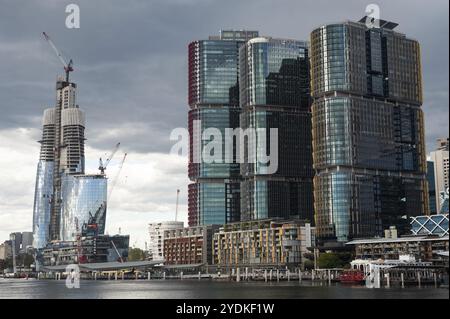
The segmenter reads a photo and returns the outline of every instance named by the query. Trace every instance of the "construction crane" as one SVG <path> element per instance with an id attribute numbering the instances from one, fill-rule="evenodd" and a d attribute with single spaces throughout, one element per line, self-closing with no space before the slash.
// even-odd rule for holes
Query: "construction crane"
<path id="1" fill-rule="evenodd" d="M 178 221 L 178 211 L 179 199 L 179 195 L 180 191 L 181 190 L 177 189 L 176 205 L 175 217 L 175 221 Z"/>
<path id="2" fill-rule="evenodd" d="M 120 142 L 116 144 L 116 145 L 109 156 L 108 157 L 105 162 L 103 162 L 101 157 L 99 160 L 99 169 L 102 175 L 104 175 L 106 168 L 109 163 L 113 157 L 115 153 L 116 153 L 120 146 Z"/>
<path id="3" fill-rule="evenodd" d="M 122 160 L 119 165 L 119 168 L 115 176 L 112 181 L 110 189 L 108 195 L 107 199 L 109 200 L 110 196 L 111 196 L 112 192 L 116 185 L 121 171 L 127 156 L 127 153 L 125 153 Z"/>
<path id="4" fill-rule="evenodd" d="M 68 64 L 64 58 L 64 57 L 54 44 L 53 42 L 47 34 L 46 32 L 43 32 L 43 35 L 45 39 L 49 44 L 52 48 L 63 65 L 65 73 L 66 78 L 66 82 L 69 82 L 69 76 L 70 72 L 74 71 L 73 66 L 73 62 L 71 58 L 69 61 L 69 63 Z"/>

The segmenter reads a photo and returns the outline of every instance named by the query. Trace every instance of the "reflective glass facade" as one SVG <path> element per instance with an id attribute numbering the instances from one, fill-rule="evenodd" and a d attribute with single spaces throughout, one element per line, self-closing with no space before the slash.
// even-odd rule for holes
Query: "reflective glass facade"
<path id="1" fill-rule="evenodd" d="M 76 234 L 92 222 L 98 224 L 98 234 L 104 234 L 106 217 L 107 189 L 107 178 L 103 175 L 65 175 L 62 181 L 62 196 L 60 230 L 60 240 L 67 241 L 71 241 L 76 240 Z"/>
<path id="2" fill-rule="evenodd" d="M 408 217 L 428 213 L 428 195 L 425 175 L 427 170 L 425 157 L 423 113 L 421 109 L 422 97 L 420 54 L 419 43 L 389 29 L 367 29 L 366 24 L 349 22 L 324 26 L 313 31 L 311 35 L 311 72 L 313 144 L 313 161 L 316 174 L 314 179 L 315 215 L 318 237 L 323 240 L 335 240 L 344 242 L 356 237 L 369 237 L 383 234 L 383 230 L 395 225 L 400 233 L 407 233 L 409 228 Z"/>
<path id="3" fill-rule="evenodd" d="M 224 181 L 220 180 L 216 181 L 212 180 L 205 180 L 189 185 L 189 217 L 189 225 L 205 225 L 224 224 L 241 220 L 240 219 L 240 183 L 227 180 Z"/>
<path id="4" fill-rule="evenodd" d="M 49 232 L 51 209 L 51 200 L 53 192 L 53 161 L 48 161 L 40 160 L 38 164 L 37 171 L 34 202 L 33 217 L 33 247 L 38 248 L 42 248 L 47 244 L 49 237 Z"/>
<path id="5" fill-rule="evenodd" d="M 218 106 L 220 107 L 199 108 L 193 109 L 189 111 L 189 129 L 191 150 L 195 144 L 198 147 L 200 152 L 204 151 L 207 144 L 213 141 L 214 137 L 204 140 L 201 139 L 201 133 L 208 128 L 217 128 L 220 132 L 223 139 L 219 142 L 223 142 L 225 137 L 225 129 L 230 128 L 235 128 L 239 127 L 239 119 L 240 109 L 236 107 Z M 192 180 L 203 178 L 239 178 L 239 163 L 225 163 L 225 151 L 226 153 L 225 143 L 221 143 L 222 145 L 221 150 L 223 163 L 206 163 L 202 161 L 198 163 L 194 163 L 194 155 L 192 151 L 190 152 L 189 171 L 189 178 Z M 194 129 L 194 121 L 201 121 L 201 125 L 196 132 Z"/>
<path id="6" fill-rule="evenodd" d="M 411 218 L 411 230 L 414 235 L 428 235 L 449 236 L 449 214 L 435 214 L 437 215 L 423 216 L 419 216 Z"/>
<path id="7" fill-rule="evenodd" d="M 248 154 L 246 154 L 246 162 L 241 164 L 241 219 L 245 221 L 276 217 L 287 218 L 299 218 L 313 222 L 313 197 L 312 182 L 314 174 L 312 166 L 311 121 L 310 107 L 308 47 L 306 42 L 268 38 L 258 38 L 248 41 L 240 50 L 240 96 L 241 108 L 240 125 L 243 130 L 255 129 L 255 141 L 257 146 L 256 161 L 248 162 Z M 263 164 L 259 157 L 270 154 L 270 129 L 278 129 L 278 166 L 275 172 L 268 169 L 272 163 Z M 245 139 L 245 149 L 248 150 L 249 139 Z M 266 144 L 266 149 L 261 149 L 263 140 Z"/>
<path id="8" fill-rule="evenodd" d="M 226 128 L 239 128 L 239 47 L 247 40 L 258 36 L 258 32 L 241 30 L 240 31 L 226 30 L 221 32 L 219 36 L 212 36 L 207 40 L 194 41 L 188 46 L 189 56 L 189 116 L 190 148 L 189 177 L 193 182 L 189 187 L 188 213 L 189 226 L 220 224 L 232 221 L 238 221 L 240 216 L 239 189 L 240 170 L 239 163 L 203 163 L 201 154 L 205 147 L 214 137 L 202 142 L 201 136 L 205 129 L 214 128 L 218 130 L 224 139 Z M 196 129 L 194 127 L 194 121 L 201 121 L 201 126 Z M 225 146 L 222 142 L 222 159 L 225 160 Z M 196 161 L 194 152 L 201 155 Z"/>
<path id="9" fill-rule="evenodd" d="M 240 48 L 240 98 L 241 106 L 258 105 L 289 107 L 308 110 L 310 105 L 309 100 L 309 68 L 307 43 L 302 41 L 286 40 L 267 38 L 257 38 L 249 41 Z"/>

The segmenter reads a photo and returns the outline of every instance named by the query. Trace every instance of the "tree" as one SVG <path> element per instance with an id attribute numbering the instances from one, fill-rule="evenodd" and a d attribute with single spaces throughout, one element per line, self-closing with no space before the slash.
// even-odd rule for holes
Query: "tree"
<path id="1" fill-rule="evenodd" d="M 318 267 L 321 268 L 327 269 L 332 268 L 347 268 L 353 256 L 349 253 L 344 253 L 346 252 L 342 253 L 326 253 L 320 254 L 320 255 L 317 262 L 318 262 Z"/>
<path id="2" fill-rule="evenodd" d="M 146 259 L 146 256 L 144 251 L 138 248 L 129 248 L 128 259 L 128 261 L 142 261 Z"/>
<path id="3" fill-rule="evenodd" d="M 21 261 L 24 267 L 26 268 L 30 268 L 31 264 L 35 263 L 34 262 L 34 257 L 32 255 L 28 254 L 24 254 Z"/>
<path id="4" fill-rule="evenodd" d="M 9 268 L 10 270 L 13 266 L 13 263 L 12 258 L 8 258 L 4 260 L 0 260 L 0 270 L 2 271 Z"/>

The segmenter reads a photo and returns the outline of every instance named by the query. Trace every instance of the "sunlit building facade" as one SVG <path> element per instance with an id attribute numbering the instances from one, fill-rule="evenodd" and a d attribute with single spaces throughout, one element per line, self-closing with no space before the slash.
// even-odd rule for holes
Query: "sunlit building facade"
<path id="1" fill-rule="evenodd" d="M 56 106 L 45 110 L 43 118 L 43 126 L 40 155 L 37 169 L 33 216 L 33 247 L 42 249 L 50 240 L 72 240 L 75 229 L 74 218 L 79 216 L 80 230 L 86 219 L 86 211 L 80 211 L 74 212 L 74 201 L 78 201 L 80 207 L 81 201 L 87 200 L 83 208 L 90 210 L 93 215 L 97 213 L 94 203 L 90 203 L 85 193 L 92 186 L 88 186 L 90 178 L 82 178 L 85 168 L 84 142 L 85 138 L 85 115 L 76 103 L 76 84 L 59 78 L 56 83 Z M 106 179 L 103 178 L 104 182 L 100 188 L 105 188 L 99 193 L 93 192 L 91 196 L 98 196 L 105 202 L 104 209 L 106 209 L 106 196 L 102 196 L 106 189 Z M 106 213 L 101 213 L 103 220 Z M 77 175 L 76 179 L 71 175 Z M 104 231 L 104 219 L 102 228 Z"/>
<path id="2" fill-rule="evenodd" d="M 259 36 L 257 31 L 244 31 L 222 30 L 219 36 L 212 36 L 207 40 L 195 41 L 189 44 L 189 105 L 190 109 L 188 118 L 190 138 L 189 171 L 189 177 L 192 182 L 189 186 L 188 193 L 188 220 L 189 226 L 220 224 L 239 220 L 240 216 L 239 198 L 240 188 L 239 163 L 224 163 L 225 145 L 222 149 L 222 162 L 205 163 L 202 154 L 207 144 L 213 140 L 213 136 L 207 136 L 202 140 L 202 133 L 209 128 L 216 128 L 224 138 L 226 128 L 239 128 L 239 48 L 246 40 Z"/>
<path id="3" fill-rule="evenodd" d="M 303 41 L 277 39 L 266 37 L 259 37 L 249 41 L 240 48 L 240 102 L 241 106 L 240 125 L 243 130 L 253 130 L 255 136 L 245 140 L 246 157 L 245 162 L 241 164 L 241 220 L 245 221 L 278 217 L 285 218 L 298 218 L 313 222 L 313 182 L 310 99 L 309 90 L 309 67 L 308 44 Z M 273 155 L 276 162 L 266 162 L 260 157 Z M 250 140 L 254 141 L 255 157 L 252 161 L 250 154 L 252 146 Z M 277 141 L 277 147 L 272 147 L 276 154 L 270 154 L 271 143 Z M 271 132 L 277 130 L 276 140 L 271 141 Z"/>
<path id="4" fill-rule="evenodd" d="M 316 175 L 314 180 L 315 214 L 318 238 L 322 241 L 332 241 L 345 242 L 354 238 L 381 235 L 386 228 L 395 224 L 400 234 L 409 232 L 409 217 L 428 214 L 428 193 L 426 179 L 427 170 L 424 139 L 424 122 L 422 108 L 422 84 L 420 50 L 419 43 L 393 30 L 397 24 L 380 20 L 380 28 L 368 28 L 362 19 L 359 23 L 349 22 L 322 26 L 311 33 L 311 92 L 313 99 L 312 113 L 313 135 L 313 159 Z"/>
<path id="5" fill-rule="evenodd" d="M 98 229 L 98 235 L 104 234 L 106 218 L 107 192 L 107 178 L 103 175 L 65 175 L 62 182 L 62 195 L 60 233 L 60 240 L 65 241 L 76 241 L 77 235 L 81 235 L 88 225 L 95 224 Z"/>

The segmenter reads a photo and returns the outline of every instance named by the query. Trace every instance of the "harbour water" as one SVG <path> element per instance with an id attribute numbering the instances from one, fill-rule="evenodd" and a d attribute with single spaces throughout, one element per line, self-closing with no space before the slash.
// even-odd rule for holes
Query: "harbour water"
<path id="1" fill-rule="evenodd" d="M 36 299 L 43 298 L 48 299 L 70 298 L 83 299 L 122 299 L 126 298 L 173 299 L 292 299 L 306 299 L 310 298 L 325 299 L 391 299 L 395 298 L 416 299 L 449 299 L 449 288 L 421 287 L 409 287 L 403 288 L 397 287 L 376 289 L 372 289 L 361 286 L 345 286 L 337 284 L 328 285 L 322 282 L 313 283 L 309 282 L 273 282 L 269 283 L 261 282 L 233 282 L 182 280 L 174 280 L 104 281 L 82 280 L 79 288 L 67 289 L 64 280 L 50 280 L 0 279 L 0 299 L 8 298 L 19 299 Z"/>

